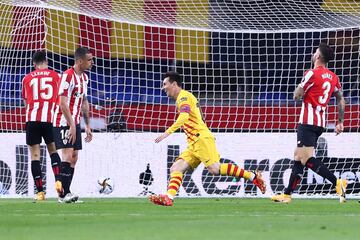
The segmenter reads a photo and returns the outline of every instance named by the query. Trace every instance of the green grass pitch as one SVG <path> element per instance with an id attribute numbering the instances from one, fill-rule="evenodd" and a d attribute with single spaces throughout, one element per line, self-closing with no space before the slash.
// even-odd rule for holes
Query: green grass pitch
<path id="1" fill-rule="evenodd" d="M 96 239 L 105 240 L 109 239 L 126 240 L 138 239 L 143 240 L 185 240 L 194 239 L 198 240 L 245 239 L 253 240 L 260 239 L 269 240 L 274 239 L 279 240 L 283 239 L 290 240 L 299 239 L 303 240 L 314 239 L 338 240 L 343 239 L 360 239 L 360 205 L 357 200 L 351 200 L 344 204 L 339 204 L 337 199 L 318 200 L 314 199 L 304 200 L 296 199 L 290 204 L 276 204 L 267 199 L 239 199 L 235 198 L 227 199 L 202 198 L 192 199 L 177 199 L 174 207 L 166 207 L 156 206 L 144 199 L 115 199 L 85 199 L 84 204 L 58 204 L 54 198 L 37 204 L 28 199 L 0 199 L 0 239 L 24 239 L 28 240 L 55 239 L 67 240 L 74 239 Z"/>

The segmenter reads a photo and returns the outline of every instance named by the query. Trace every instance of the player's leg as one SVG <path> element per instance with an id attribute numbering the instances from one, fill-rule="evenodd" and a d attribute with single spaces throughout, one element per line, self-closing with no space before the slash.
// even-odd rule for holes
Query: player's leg
<path id="1" fill-rule="evenodd" d="M 76 139 L 71 152 L 69 153 L 70 165 L 70 185 L 71 185 L 73 178 L 75 170 L 75 167 L 78 160 L 78 151 L 82 149 L 81 130 L 80 124 L 76 125 Z"/>
<path id="2" fill-rule="evenodd" d="M 70 185 L 71 185 L 74 175 L 75 170 L 75 166 L 78 160 L 78 150 L 76 150 L 74 149 L 72 153 L 72 155 L 70 167 L 70 171 L 71 175 L 70 180 Z"/>
<path id="3" fill-rule="evenodd" d="M 191 166 L 183 159 L 179 159 L 171 166 L 170 171 L 170 179 L 168 185 L 166 194 L 154 195 L 149 196 L 149 200 L 155 204 L 166 206 L 171 206 L 173 205 L 173 201 L 179 189 L 182 184 L 183 176 L 184 172 Z"/>
<path id="4" fill-rule="evenodd" d="M 302 173 L 303 171 L 301 167 L 305 165 L 319 175 L 329 180 L 336 188 L 337 193 L 340 195 L 340 200 L 345 202 L 346 180 L 337 180 L 335 175 L 326 167 L 320 159 L 313 157 L 313 153 L 316 146 L 318 138 L 323 133 L 323 128 L 315 126 L 309 125 L 305 125 L 299 124 L 297 131 L 297 147 L 294 155 L 295 161 L 292 173 L 289 180 L 289 185 L 285 190 L 284 194 L 273 196 L 271 200 L 278 202 L 290 202 L 291 200 L 290 194 L 292 193 L 301 179 Z M 298 163 L 301 162 L 301 165 Z"/>
<path id="5" fill-rule="evenodd" d="M 328 169 L 320 159 L 314 157 L 310 157 L 306 162 L 306 166 L 315 172 L 319 175 L 328 180 L 333 184 L 333 187 L 335 187 L 336 191 L 340 198 L 341 203 L 346 201 L 346 194 L 347 180 L 345 179 L 337 179 L 335 175 Z"/>
<path id="6" fill-rule="evenodd" d="M 347 184 L 346 179 L 337 179 L 335 175 L 326 167 L 322 161 L 318 158 L 313 157 L 313 151 L 311 153 L 311 154 L 305 154 L 301 155 L 301 160 L 304 165 L 315 172 L 319 175 L 326 179 L 330 181 L 336 189 L 336 191 L 340 197 L 340 202 L 346 202 L 345 195 Z M 317 146 L 317 140 L 322 133 L 324 129 L 319 127 L 313 126 L 305 126 L 305 132 L 304 130 L 305 135 L 304 144 L 306 146 L 312 146 L 312 151 Z"/>
<path id="7" fill-rule="evenodd" d="M 225 163 L 216 162 L 206 167 L 212 175 L 232 176 L 238 178 L 244 178 L 251 181 L 255 179 L 256 174 L 250 171 L 248 171 L 236 165 L 237 164 Z"/>
<path id="8" fill-rule="evenodd" d="M 288 186 L 284 191 L 284 194 L 291 195 L 297 186 L 300 182 L 303 175 L 304 167 L 305 162 L 306 164 L 306 159 L 309 159 L 311 155 L 312 156 L 314 151 L 314 147 L 297 147 L 294 152 L 294 162 L 290 176 Z"/>
<path id="9" fill-rule="evenodd" d="M 59 155 L 56 150 L 55 144 L 53 142 L 46 145 L 51 159 L 51 164 L 53 172 L 55 179 L 55 188 L 59 196 L 60 195 L 61 195 L 63 191 L 62 185 L 60 172 L 61 168 L 61 160 Z"/>
<path id="10" fill-rule="evenodd" d="M 167 190 L 167 195 L 171 198 L 173 199 L 176 195 L 181 185 L 182 185 L 183 177 L 184 172 L 190 168 L 190 167 L 189 163 L 185 161 L 186 160 L 180 158 L 175 162 L 173 164 L 170 169 L 170 178 Z"/>
<path id="11" fill-rule="evenodd" d="M 297 186 L 300 182 L 303 174 L 303 170 L 307 160 L 313 155 L 314 149 L 316 145 L 317 139 L 316 134 L 314 134 L 312 128 L 305 125 L 299 124 L 297 130 L 297 147 L 294 152 L 294 162 L 287 187 L 285 189 L 283 194 L 273 196 L 271 199 L 272 201 L 277 202 L 287 203 L 291 202 L 291 195 Z"/>
<path id="12" fill-rule="evenodd" d="M 79 123 L 76 127 L 76 139 L 74 144 L 71 144 L 68 140 L 68 136 L 67 131 L 68 133 L 69 128 L 68 126 L 62 127 L 54 127 L 54 134 L 55 144 L 57 149 L 61 149 L 62 157 L 60 172 L 60 176 L 63 189 L 63 193 L 60 197 L 59 202 L 70 202 L 77 201 L 78 197 L 70 192 L 70 187 L 73 177 L 74 173 L 74 169 L 78 159 L 78 150 L 82 149 L 81 136 L 81 129 Z"/>
<path id="13" fill-rule="evenodd" d="M 307 159 L 308 157 L 306 156 L 311 156 L 313 152 L 314 148 L 312 147 L 297 147 L 294 152 L 294 160 L 295 160 L 293 165 L 289 180 L 288 185 L 285 189 L 283 194 L 273 196 L 270 200 L 277 202 L 287 203 L 291 202 L 291 195 L 296 188 L 297 186 L 300 182 L 303 175 L 303 171 L 304 167 L 302 159 Z"/>
<path id="14" fill-rule="evenodd" d="M 69 193 L 69 183 L 68 185 L 70 174 L 70 169 L 69 171 L 70 165 L 70 159 L 68 159 L 68 155 L 66 149 L 71 148 L 71 145 L 68 140 L 68 135 L 69 127 L 65 126 L 60 126 L 62 127 L 54 127 L 53 129 L 53 133 L 55 145 L 57 150 L 60 150 L 62 154 L 61 159 L 62 157 L 62 161 L 60 164 L 60 179 L 62 190 L 59 195 L 59 202 L 64 202 L 64 199 L 65 195 Z"/>
<path id="15" fill-rule="evenodd" d="M 319 175 L 329 180 L 333 185 L 334 186 L 336 186 L 337 180 L 336 176 L 325 166 L 321 160 L 312 156 L 313 157 L 308 158 L 306 162 L 306 166 L 315 172 Z"/>
<path id="16" fill-rule="evenodd" d="M 56 147 L 54 142 L 54 138 L 53 127 L 51 123 L 42 123 L 43 127 L 42 128 L 43 133 L 42 134 L 48 150 L 51 160 L 51 164 L 55 179 L 55 188 L 58 194 L 61 195 L 63 190 L 61 181 L 60 177 L 60 173 L 61 161 L 59 154 L 57 152 Z"/>
<path id="17" fill-rule="evenodd" d="M 65 148 L 61 149 L 62 154 L 62 158 L 63 160 L 61 164 L 61 168 L 60 172 L 62 185 L 64 190 L 63 194 L 66 195 L 71 192 L 70 191 L 70 186 L 73 178 L 74 170 L 74 166 L 76 165 L 77 157 L 77 153 L 78 151 L 73 148 Z"/>
<path id="18" fill-rule="evenodd" d="M 36 200 L 40 201 L 45 200 L 45 195 L 43 189 L 42 175 L 40 161 L 40 144 L 42 140 L 41 137 L 41 132 L 39 128 L 39 123 L 35 122 L 27 122 L 26 125 L 26 142 L 28 146 L 30 152 L 31 162 L 31 170 L 34 181 L 37 191 L 37 195 Z"/>
<path id="19" fill-rule="evenodd" d="M 314 157 L 310 157 L 306 162 L 306 166 L 310 169 L 317 173 L 319 175 L 328 180 L 332 183 L 333 187 L 335 187 L 336 191 L 340 198 L 340 202 L 342 203 L 346 201 L 346 194 L 347 180 L 345 179 L 337 179 L 335 175 L 328 169 L 320 159 Z"/>
<path id="20" fill-rule="evenodd" d="M 40 144 L 36 144 L 34 145 L 30 145 L 28 146 L 30 151 L 31 157 L 31 170 L 34 181 L 37 191 L 37 195 L 36 200 L 40 201 L 45 200 L 45 196 L 43 188 L 42 175 L 40 161 Z"/>
<path id="21" fill-rule="evenodd" d="M 55 144 L 53 142 L 48 144 L 47 143 L 47 147 L 51 160 L 51 164 L 55 179 L 55 181 L 61 180 L 60 179 L 60 175 L 61 159 L 59 155 L 56 150 Z"/>
<path id="22" fill-rule="evenodd" d="M 252 181 L 253 184 L 264 194 L 266 191 L 266 185 L 263 179 L 260 171 L 248 171 L 236 165 L 237 164 L 225 163 L 216 162 L 206 167 L 213 175 L 232 176 L 238 178 L 244 178 L 244 179 Z"/>
<path id="23" fill-rule="evenodd" d="M 319 137 L 323 132 L 323 128 L 315 126 L 309 125 L 299 125 L 298 130 L 298 146 L 295 152 L 295 158 L 301 161 L 301 163 L 315 172 L 321 176 L 329 180 L 335 187 L 337 179 L 334 174 L 330 172 L 328 168 L 324 165 L 320 159 L 313 157 L 314 150 L 317 145 L 317 141 Z"/>
<path id="24" fill-rule="evenodd" d="M 182 184 L 184 172 L 190 168 L 196 168 L 200 163 L 200 161 L 192 156 L 191 149 L 188 149 L 181 153 L 181 154 L 173 164 L 170 169 L 170 179 L 168 185 L 166 194 L 154 195 L 149 196 L 149 200 L 155 204 L 166 206 L 173 206 L 173 201 L 179 189 Z"/>
<path id="25" fill-rule="evenodd" d="M 206 137 L 204 138 L 199 138 L 196 148 L 195 152 L 197 157 L 204 163 L 210 173 L 214 175 L 232 176 L 238 178 L 244 178 L 251 181 L 260 189 L 263 194 L 266 190 L 266 186 L 262 178 L 260 172 L 254 172 L 245 170 L 235 164 L 226 163 L 220 164 L 220 155 L 217 150 L 214 137 Z"/>
<path id="26" fill-rule="evenodd" d="M 70 188 L 72 181 L 74 173 L 74 167 L 72 166 L 75 166 L 78 158 L 78 150 L 76 150 L 72 148 L 63 148 L 62 150 L 61 148 L 63 160 L 61 164 L 61 171 L 60 171 L 62 187 L 63 187 L 63 191 L 58 200 L 61 203 L 74 203 L 72 202 L 80 203 L 79 196 L 75 194 L 71 193 Z"/>

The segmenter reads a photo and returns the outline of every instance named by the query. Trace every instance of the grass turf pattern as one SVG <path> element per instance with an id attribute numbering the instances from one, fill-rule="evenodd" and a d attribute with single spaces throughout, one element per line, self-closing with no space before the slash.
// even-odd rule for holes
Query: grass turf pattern
<path id="1" fill-rule="evenodd" d="M 84 199 L 84 204 L 58 204 L 54 198 L 38 203 L 34 203 L 29 199 L 0 199 L 0 239 L 34 239 L 38 240 L 45 239 L 63 240 L 78 239 L 119 239 L 130 240 L 134 239 L 145 240 L 177 240 L 204 239 L 208 240 L 233 239 L 264 239 L 268 240 L 295 239 L 358 239 L 360 235 L 360 205 L 357 200 L 351 200 L 344 204 L 339 204 L 338 200 L 332 199 L 295 199 L 289 204 L 282 204 L 272 203 L 269 199 L 205 198 L 176 199 L 175 207 L 165 207 L 153 205 L 146 199 L 127 199 L 108 198 L 104 199 Z"/>

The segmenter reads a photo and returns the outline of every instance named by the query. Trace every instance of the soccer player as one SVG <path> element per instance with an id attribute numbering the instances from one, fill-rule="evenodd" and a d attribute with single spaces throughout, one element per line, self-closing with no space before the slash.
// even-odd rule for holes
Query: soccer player
<path id="1" fill-rule="evenodd" d="M 70 187 L 73 177 L 76 163 L 78 159 L 78 151 L 82 149 L 80 118 L 80 112 L 82 111 L 85 124 L 85 134 L 86 132 L 85 142 L 90 142 L 92 139 L 92 133 L 89 121 L 89 104 L 87 98 L 87 90 L 89 79 L 85 71 L 90 70 L 93 64 L 93 57 L 90 51 L 84 47 L 79 47 L 75 52 L 75 62 L 74 66 L 67 70 L 62 75 L 62 80 L 59 93 L 60 101 L 59 105 L 55 111 L 54 132 L 56 148 L 62 150 L 61 176 L 61 180 L 63 188 L 63 192 L 59 197 L 59 202 L 64 202 L 68 203 L 78 201 L 78 196 L 70 192 Z"/>
<path id="2" fill-rule="evenodd" d="M 238 178 L 242 177 L 251 181 L 260 189 L 262 193 L 265 193 L 266 187 L 262 178 L 260 172 L 255 172 L 247 171 L 233 164 L 220 164 L 220 157 L 215 144 L 215 138 L 204 122 L 202 116 L 198 101 L 192 93 L 182 89 L 182 77 L 176 72 L 167 72 L 164 77 L 162 89 L 166 92 L 167 96 L 175 99 L 179 115 L 175 123 L 170 127 L 161 135 L 154 140 L 157 144 L 181 127 L 184 131 L 187 137 L 188 146 L 186 150 L 180 154 L 180 155 L 170 168 L 170 181 L 168 185 L 168 189 L 166 194 L 154 195 L 150 196 L 149 200 L 155 204 L 166 206 L 172 206 L 174 198 L 182 184 L 183 177 L 183 173 L 190 168 L 195 169 L 202 161 L 212 175 L 222 175 L 233 176 Z"/>
<path id="3" fill-rule="evenodd" d="M 36 200 L 41 201 L 45 200 L 45 194 L 43 190 L 42 175 L 40 163 L 40 144 L 44 138 L 51 160 L 52 169 L 55 176 L 55 187 L 57 192 L 61 192 L 62 188 L 60 180 L 60 168 L 61 160 L 55 148 L 53 132 L 53 123 L 54 109 L 57 103 L 60 80 L 58 73 L 49 69 L 48 68 L 48 63 L 45 51 L 38 51 L 33 56 L 32 61 L 35 67 L 35 70 L 26 75 L 22 82 L 22 95 L 26 108 L 26 142 L 29 148 L 31 156 L 31 171 L 37 190 Z"/>
<path id="4" fill-rule="evenodd" d="M 329 180 L 335 188 L 337 193 L 340 197 L 340 202 L 344 202 L 347 183 L 346 179 L 337 179 L 321 161 L 313 156 L 314 148 L 316 147 L 318 139 L 325 129 L 326 125 L 326 118 L 325 120 L 326 109 L 332 95 L 336 96 L 338 107 L 338 122 L 335 129 L 336 134 L 340 134 L 344 129 L 343 123 L 344 121 L 344 115 L 345 103 L 338 76 L 327 68 L 326 65 L 332 57 L 333 53 L 332 49 L 322 42 L 313 55 L 312 60 L 314 64 L 314 68 L 305 72 L 304 76 L 301 82 L 294 92 L 294 100 L 298 100 L 303 99 L 299 122 L 297 130 L 297 147 L 294 153 L 294 163 L 290 177 L 288 186 L 285 190 L 283 194 L 273 196 L 271 201 L 286 203 L 291 202 L 291 195 L 294 190 L 301 180 L 303 173 L 304 166 L 312 170 L 321 176 Z"/>

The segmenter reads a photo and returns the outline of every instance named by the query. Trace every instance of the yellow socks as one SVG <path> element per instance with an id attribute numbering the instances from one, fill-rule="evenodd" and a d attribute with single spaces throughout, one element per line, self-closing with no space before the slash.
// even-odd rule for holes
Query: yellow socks
<path id="1" fill-rule="evenodd" d="M 255 175 L 253 172 L 245 170 L 236 165 L 230 164 L 221 164 L 220 167 L 220 175 L 234 176 L 235 177 L 240 178 L 242 177 L 246 179 L 253 180 L 255 176 Z"/>
<path id="2" fill-rule="evenodd" d="M 173 198 L 177 193 L 181 185 L 182 185 L 183 173 L 179 172 L 174 172 L 170 174 L 170 181 L 168 186 L 167 195 L 171 198 Z"/>

